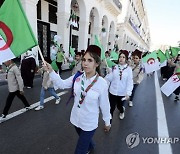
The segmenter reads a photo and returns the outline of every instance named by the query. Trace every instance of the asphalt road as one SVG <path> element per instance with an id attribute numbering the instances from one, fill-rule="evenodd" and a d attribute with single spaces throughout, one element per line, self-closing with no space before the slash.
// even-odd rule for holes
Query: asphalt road
<path id="1" fill-rule="evenodd" d="M 73 126 L 69 121 L 73 100 L 67 105 L 65 105 L 70 95 L 70 90 L 65 90 L 69 92 L 62 95 L 60 104 L 56 105 L 54 99 L 47 102 L 44 109 L 40 111 L 30 110 L 12 118 L 0 124 L 0 154 L 73 154 L 78 137 Z M 155 87 L 154 76 L 149 77 L 145 77 L 143 81 L 137 89 L 133 102 L 134 102 L 134 107 L 129 107 L 127 103 L 125 117 L 122 121 L 118 118 L 119 114 L 118 110 L 115 111 L 113 119 L 111 131 L 108 133 L 104 133 L 103 128 L 104 124 L 100 115 L 99 126 L 94 136 L 94 140 L 96 144 L 96 147 L 93 153 L 96 154 L 162 154 L 159 150 L 159 144 L 155 142 L 154 138 L 163 137 L 167 136 L 158 136 L 158 123 L 156 97 L 162 97 L 160 96 L 156 96 Z M 173 102 L 174 95 L 171 95 L 168 99 L 166 96 L 162 95 L 166 118 L 169 137 L 173 139 L 180 138 L 180 102 Z M 34 81 L 34 85 L 33 89 L 25 89 L 25 95 L 30 104 L 33 104 L 39 101 L 39 97 L 42 79 L 37 77 Z M 0 113 L 2 113 L 8 93 L 7 86 L 6 84 L 0 86 Z M 19 99 L 15 98 L 8 114 L 10 114 L 23 108 L 24 107 L 22 103 Z M 173 154 L 179 154 L 180 148 L 180 140 L 175 143 L 171 142 L 170 147 Z M 62 77 L 65 78 L 69 76 L 71 72 L 67 71 L 68 72 L 63 72 Z M 161 86 L 165 82 L 160 79 L 159 80 Z M 161 143 L 166 149 L 167 143 Z M 58 90 L 58 94 L 64 90 Z M 46 98 L 50 97 L 47 93 Z M 131 137 L 136 134 L 135 138 Z M 165 154 L 169 154 L 168 150 Z M 128 139 L 128 145 L 126 142 Z"/>

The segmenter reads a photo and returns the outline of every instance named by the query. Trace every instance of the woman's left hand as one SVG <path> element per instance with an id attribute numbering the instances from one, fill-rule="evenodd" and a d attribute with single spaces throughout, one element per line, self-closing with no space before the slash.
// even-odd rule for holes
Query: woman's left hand
<path id="1" fill-rule="evenodd" d="M 129 101 L 129 96 L 128 95 L 125 96 L 127 101 L 128 99 Z"/>
<path id="2" fill-rule="evenodd" d="M 109 132 L 111 127 L 111 125 L 107 126 L 105 126 L 104 129 L 105 132 Z"/>

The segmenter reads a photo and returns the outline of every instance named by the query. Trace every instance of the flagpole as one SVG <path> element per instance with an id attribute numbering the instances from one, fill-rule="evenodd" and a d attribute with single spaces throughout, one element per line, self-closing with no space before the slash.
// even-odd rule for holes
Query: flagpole
<path id="1" fill-rule="evenodd" d="M 38 51 L 42 60 L 44 65 L 46 66 L 46 63 L 44 59 L 43 55 L 39 46 L 38 44 L 37 48 L 38 46 Z"/>

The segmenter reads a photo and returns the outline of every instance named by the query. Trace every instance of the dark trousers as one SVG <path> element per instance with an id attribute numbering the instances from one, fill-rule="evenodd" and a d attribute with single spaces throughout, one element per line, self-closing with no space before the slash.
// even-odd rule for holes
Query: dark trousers
<path id="1" fill-rule="evenodd" d="M 117 107 L 121 114 L 122 113 L 124 112 L 123 108 L 124 104 L 125 101 L 120 100 L 124 97 L 126 96 L 120 96 L 112 95 L 110 92 L 109 94 L 110 108 L 111 106 L 110 112 L 113 118 L 113 113 L 116 107 L 117 105 Z"/>
<path id="2" fill-rule="evenodd" d="M 90 131 L 85 131 L 80 128 L 76 127 L 75 126 L 76 131 L 79 136 L 79 138 L 76 146 L 75 153 L 76 154 L 85 154 L 90 150 L 94 149 L 95 145 L 93 141 L 92 140 L 94 134 L 96 130 L 97 129 Z"/>
<path id="3" fill-rule="evenodd" d="M 174 92 L 175 95 L 179 95 L 180 91 L 180 87 L 178 87 Z"/>
<path id="4" fill-rule="evenodd" d="M 25 106 L 25 107 L 29 107 L 30 106 L 26 99 L 24 95 L 20 94 L 20 91 L 19 90 L 14 92 L 9 92 L 9 94 L 6 100 L 6 104 L 4 108 L 3 113 L 5 116 L 7 115 L 10 108 L 13 100 L 16 95 L 21 101 L 22 101 Z"/>
<path id="5" fill-rule="evenodd" d="M 56 62 L 57 65 L 59 70 L 59 74 L 61 74 L 62 70 L 61 65 L 62 67 L 62 62 Z"/>
<path id="6" fill-rule="evenodd" d="M 132 101 L 134 97 L 135 91 L 138 86 L 138 84 L 134 84 L 132 92 L 132 95 L 130 97 L 130 101 Z"/>
<path id="7" fill-rule="evenodd" d="M 21 69 L 21 74 L 24 84 L 25 87 L 33 87 L 33 83 L 35 72 L 36 64 L 35 59 L 31 57 L 31 58 L 26 59 L 22 60 Z M 34 70 L 33 71 L 33 72 L 30 71 Z"/>

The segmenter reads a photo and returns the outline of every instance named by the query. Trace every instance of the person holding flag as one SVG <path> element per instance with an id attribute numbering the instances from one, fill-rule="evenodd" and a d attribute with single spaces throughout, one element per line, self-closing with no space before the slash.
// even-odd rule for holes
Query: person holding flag
<path id="1" fill-rule="evenodd" d="M 130 65 L 131 69 L 132 67 L 133 75 L 133 81 L 134 87 L 133 85 L 132 95 L 130 96 L 129 105 L 131 107 L 133 106 L 133 102 L 132 101 L 134 97 L 135 91 L 136 89 L 143 79 L 144 73 L 142 68 L 141 61 L 142 52 L 137 49 L 132 53 L 132 61 L 133 61 Z"/>
<path id="2" fill-rule="evenodd" d="M 43 78 L 41 90 L 40 95 L 40 102 L 39 106 L 35 108 L 35 111 L 38 111 L 43 109 L 44 107 L 44 102 L 45 94 L 47 91 L 52 95 L 50 96 L 54 96 L 56 100 L 55 103 L 55 104 L 59 104 L 61 99 L 58 95 L 57 95 L 52 82 L 50 79 L 49 75 L 49 71 L 48 73 L 44 68 L 42 68 L 38 71 L 41 71 L 42 77 Z"/>
<path id="3" fill-rule="evenodd" d="M 105 78 L 108 82 L 110 82 L 109 94 L 109 98 L 111 109 L 110 111 L 113 118 L 113 113 L 116 107 L 117 105 L 117 107 L 120 112 L 119 117 L 120 119 L 124 119 L 125 115 L 125 109 L 124 104 L 125 100 L 128 100 L 132 93 L 133 87 L 133 76 L 131 67 L 128 64 L 128 56 L 129 54 L 127 50 L 120 50 L 118 61 L 118 65 L 115 65 L 112 70 L 112 72 L 106 75 Z"/>
<path id="4" fill-rule="evenodd" d="M 52 70 L 51 65 L 47 63 L 46 69 L 50 72 L 50 77 L 54 85 L 61 89 L 68 88 L 73 88 L 74 98 L 74 104 L 71 112 L 70 121 L 74 126 L 79 137 L 75 150 L 75 154 L 86 154 L 94 149 L 94 143 L 92 139 L 96 130 L 98 126 L 99 113 L 99 109 L 101 109 L 103 119 L 105 123 L 104 131 L 109 131 L 111 126 L 110 123 L 111 116 L 110 111 L 110 106 L 108 96 L 108 86 L 106 81 L 99 75 L 99 71 L 101 50 L 98 46 L 94 45 L 90 45 L 83 56 L 82 61 L 82 66 L 84 71 L 81 75 L 76 78 L 73 84 L 74 75 L 65 80 L 61 79 L 61 77 Z"/>

